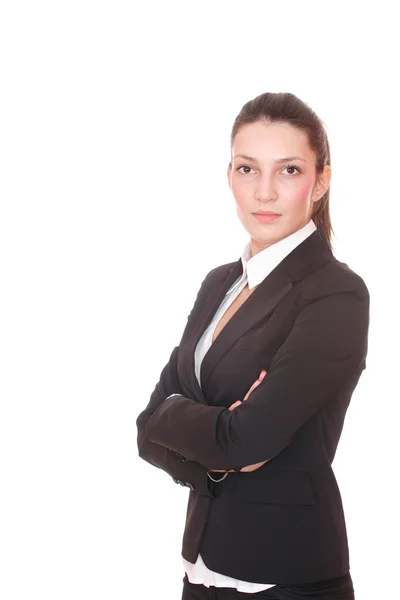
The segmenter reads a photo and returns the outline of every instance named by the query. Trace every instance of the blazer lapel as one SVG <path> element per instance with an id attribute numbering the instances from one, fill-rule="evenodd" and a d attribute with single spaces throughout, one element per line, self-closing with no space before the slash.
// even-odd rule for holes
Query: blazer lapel
<path id="1" fill-rule="evenodd" d="M 213 282 L 213 287 L 208 290 L 203 304 L 201 305 L 198 313 L 193 315 L 194 323 L 193 329 L 188 333 L 188 337 L 184 344 L 184 350 L 187 380 L 190 382 L 190 393 L 197 400 L 203 403 L 207 403 L 202 390 L 199 385 L 195 371 L 195 349 L 200 338 L 210 323 L 222 301 L 226 293 L 243 272 L 241 259 L 240 259 L 230 267 L 227 272 L 225 270 L 222 275 L 218 280 Z"/>
<path id="2" fill-rule="evenodd" d="M 323 233 L 317 229 L 281 261 L 265 278 L 228 321 L 209 348 L 202 361 L 200 372 L 201 388 L 198 382 L 195 372 L 194 354 L 198 341 L 210 323 L 221 303 L 227 291 L 243 272 L 241 259 L 234 263 L 225 276 L 214 284 L 207 295 L 211 302 L 205 302 L 200 312 L 195 318 L 195 324 L 185 343 L 185 350 L 188 380 L 191 387 L 190 391 L 194 398 L 200 402 L 207 403 L 204 395 L 209 379 L 217 364 L 239 338 L 260 321 L 269 317 L 279 303 L 294 286 L 295 282 L 299 281 L 331 259 L 333 255 Z"/>
<path id="3" fill-rule="evenodd" d="M 268 318 L 278 304 L 289 291 L 293 288 L 293 284 L 290 278 L 284 270 L 278 265 L 259 285 L 227 322 L 211 345 L 204 357 L 201 365 L 200 372 L 201 387 L 203 392 L 206 390 L 209 379 L 216 365 L 240 337 L 253 327 L 260 321 Z M 208 323 L 212 320 L 208 318 Z M 217 312 L 214 310 L 213 315 Z"/>

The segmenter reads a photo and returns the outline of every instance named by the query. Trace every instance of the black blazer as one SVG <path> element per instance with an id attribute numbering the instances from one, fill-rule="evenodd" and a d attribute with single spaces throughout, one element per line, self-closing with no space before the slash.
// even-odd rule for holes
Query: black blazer
<path id="1" fill-rule="evenodd" d="M 200 551 L 206 565 L 214 571 L 246 581 L 287 585 L 328 579 L 345 574 L 350 569 L 348 542 L 341 496 L 331 464 L 334 458 L 350 399 L 366 363 L 369 321 L 369 292 L 362 278 L 334 256 L 321 230 L 317 229 L 282 260 L 240 307 L 223 328 L 206 354 L 201 365 L 201 389 L 195 376 L 194 353 L 197 342 L 212 319 L 226 292 L 242 273 L 241 260 L 214 268 L 203 281 L 178 346 L 174 348 L 146 407 L 137 418 L 139 455 L 145 460 L 169 473 L 175 481 L 190 488 L 182 549 L 183 557 L 194 564 Z M 263 368 L 268 372 L 261 384 L 253 390 L 248 399 L 232 411 L 226 410 L 233 402 L 244 397 Z M 234 470 L 222 483 L 212 484 L 207 476 L 207 468 Z M 270 460 L 256 471 L 239 473 L 241 467 L 263 461 Z M 183 394 L 166 399 L 172 393 Z"/>

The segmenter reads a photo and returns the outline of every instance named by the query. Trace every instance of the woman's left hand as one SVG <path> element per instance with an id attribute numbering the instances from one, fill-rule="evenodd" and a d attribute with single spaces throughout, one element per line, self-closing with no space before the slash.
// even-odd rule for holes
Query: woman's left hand
<path id="1" fill-rule="evenodd" d="M 261 462 L 246 466 L 240 469 L 240 472 L 251 472 L 256 470 L 265 464 L 265 463 L 269 461 L 267 460 Z M 224 470 L 214 469 L 209 468 L 208 471 L 217 472 L 223 472 L 221 473 L 228 472 L 235 472 L 233 469 L 228 471 Z"/>

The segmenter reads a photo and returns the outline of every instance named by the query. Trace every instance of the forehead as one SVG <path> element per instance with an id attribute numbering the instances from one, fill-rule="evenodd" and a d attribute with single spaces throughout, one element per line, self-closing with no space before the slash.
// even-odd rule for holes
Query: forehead
<path id="1" fill-rule="evenodd" d="M 309 146 L 307 134 L 287 123 L 278 123 L 268 124 L 260 122 L 243 125 L 237 133 L 232 144 L 232 155 L 234 156 L 239 153 L 253 157 L 259 160 L 272 160 L 282 157 L 296 155 L 300 156 L 309 161 L 313 160 L 314 154 Z"/>

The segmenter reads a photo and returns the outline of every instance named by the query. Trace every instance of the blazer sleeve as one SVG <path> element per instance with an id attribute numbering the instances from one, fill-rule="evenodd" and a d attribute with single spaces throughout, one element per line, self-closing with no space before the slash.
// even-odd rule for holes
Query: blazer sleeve
<path id="1" fill-rule="evenodd" d="M 267 374 L 259 385 L 253 390 L 248 399 L 232 411 L 220 406 L 211 406 L 196 402 L 184 396 L 175 396 L 160 404 L 146 424 L 147 434 L 150 440 L 168 446 L 174 451 L 184 453 L 186 457 L 212 468 L 239 471 L 242 467 L 275 457 L 290 443 L 296 433 L 337 389 L 348 383 L 357 371 L 365 368 L 369 321 L 369 292 L 363 280 L 357 277 L 357 285 L 342 286 L 339 292 L 315 295 L 303 303 L 295 318 L 291 331 L 266 368 Z"/>
<path id="2" fill-rule="evenodd" d="M 173 350 L 167 363 L 161 373 L 160 378 L 154 389 L 147 406 L 139 415 L 136 420 L 137 430 L 137 442 L 139 456 L 151 464 L 167 472 L 177 483 L 188 487 L 203 495 L 215 498 L 218 482 L 213 482 L 207 475 L 208 467 L 198 462 L 194 459 L 189 459 L 185 454 L 174 449 L 173 445 L 160 443 L 150 439 L 146 431 L 146 426 L 149 419 L 157 410 L 159 406 L 165 402 L 176 398 L 176 394 L 183 394 L 178 375 L 177 368 L 179 349 L 179 344 Z M 209 283 L 215 275 L 219 274 L 221 268 L 225 270 L 225 265 L 213 269 L 206 275 L 201 284 L 194 303 L 187 319 L 187 323 L 198 305 L 204 301 L 204 296 L 207 292 Z M 221 475 L 213 474 L 214 478 L 218 479 Z"/>
<path id="3" fill-rule="evenodd" d="M 166 398 L 169 394 L 182 392 L 177 373 L 177 361 L 179 346 L 175 346 L 167 363 L 164 367 L 147 406 L 139 415 L 136 420 L 137 430 L 137 443 L 139 456 L 151 464 L 167 472 L 177 483 L 193 489 L 199 493 L 211 497 L 215 497 L 211 481 L 207 475 L 207 468 L 195 461 L 188 460 L 185 456 L 163 444 L 155 443 L 147 437 L 145 429 L 148 420 L 157 408 Z"/>

